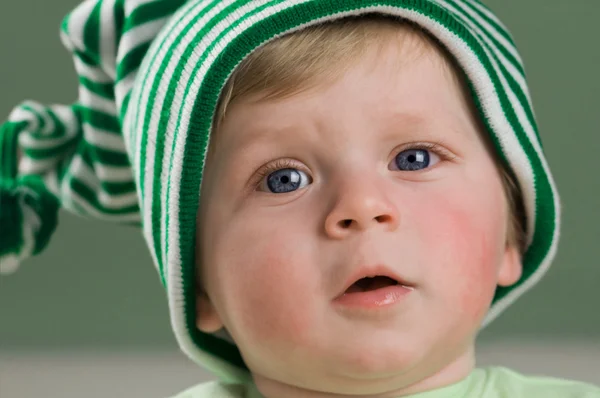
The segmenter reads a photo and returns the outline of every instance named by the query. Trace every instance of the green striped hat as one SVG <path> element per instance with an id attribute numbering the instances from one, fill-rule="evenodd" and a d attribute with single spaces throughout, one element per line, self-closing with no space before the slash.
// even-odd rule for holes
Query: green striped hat
<path id="1" fill-rule="evenodd" d="M 16 108 L 0 131 L 0 264 L 3 271 L 12 271 L 24 259 L 43 250 L 56 226 L 59 206 L 84 216 L 123 223 L 140 223 L 161 280 L 167 291 L 172 327 L 183 352 L 227 381 L 244 381 L 250 375 L 234 342 L 225 334 L 204 334 L 195 327 L 195 228 L 203 170 L 213 118 L 220 92 L 237 65 L 258 47 L 282 35 L 326 21 L 369 13 L 380 13 L 413 21 L 439 40 L 455 58 L 467 76 L 477 108 L 498 153 L 522 190 L 526 220 L 527 249 L 523 259 L 524 275 L 514 287 L 498 288 L 491 308 L 484 321 L 483 328 L 540 279 L 548 269 L 556 251 L 559 227 L 559 199 L 543 152 L 520 57 L 505 26 L 478 0 L 125 0 L 86 0 L 66 18 L 61 29 L 63 42 L 72 53 L 79 79 L 79 99 L 71 106 L 45 106 L 29 101 Z M 15 161 L 17 150 L 23 153 L 19 165 Z"/>

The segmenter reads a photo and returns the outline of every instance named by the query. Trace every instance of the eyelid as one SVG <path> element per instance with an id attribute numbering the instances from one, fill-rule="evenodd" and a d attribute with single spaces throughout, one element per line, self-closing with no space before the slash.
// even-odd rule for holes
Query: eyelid
<path id="1" fill-rule="evenodd" d="M 447 149 L 445 147 L 440 141 L 435 141 L 431 142 L 413 142 L 404 144 L 394 152 L 395 156 L 399 153 L 407 150 L 416 149 L 428 150 L 436 153 L 443 160 L 447 161 L 456 159 L 457 155 L 454 154 Z"/>
<path id="2" fill-rule="evenodd" d="M 287 158 L 279 159 L 267 164 L 259 169 L 254 176 L 251 181 L 249 187 L 250 190 L 253 191 L 257 189 L 262 180 L 270 174 L 276 171 L 287 168 L 294 168 L 302 171 L 309 175 L 308 171 L 300 162 Z"/>

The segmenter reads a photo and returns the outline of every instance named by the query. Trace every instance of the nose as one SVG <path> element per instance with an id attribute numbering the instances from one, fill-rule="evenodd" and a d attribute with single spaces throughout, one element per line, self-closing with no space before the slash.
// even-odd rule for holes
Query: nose
<path id="1" fill-rule="evenodd" d="M 328 236 L 338 239 L 342 238 L 357 231 L 365 231 L 371 228 L 379 227 L 389 231 L 397 230 L 400 220 L 399 212 L 395 203 L 391 200 L 389 192 L 386 188 L 384 179 L 380 176 L 373 173 L 346 173 L 343 180 L 336 187 L 335 201 L 325 220 L 325 231 Z"/>

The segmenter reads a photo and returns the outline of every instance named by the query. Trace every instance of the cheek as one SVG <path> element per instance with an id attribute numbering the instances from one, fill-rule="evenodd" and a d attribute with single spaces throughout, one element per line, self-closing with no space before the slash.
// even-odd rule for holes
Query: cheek
<path id="1" fill-rule="evenodd" d="M 503 203 L 488 193 L 470 191 L 470 194 L 455 193 L 451 195 L 439 196 L 445 199 L 422 203 L 423 208 L 421 213 L 425 214 L 422 233 L 427 237 L 424 241 L 425 247 L 434 248 L 426 261 L 428 265 L 426 278 L 434 283 L 436 292 L 444 296 L 446 305 L 451 306 L 450 311 L 465 316 L 474 321 L 482 318 L 489 308 L 496 286 L 496 273 L 504 251 L 505 227 L 504 213 L 497 209 L 502 209 Z M 425 207 L 434 211 L 425 211 Z"/>
<path id="2" fill-rule="evenodd" d="M 239 217 L 245 224 L 230 222 L 227 230 L 219 233 L 220 237 L 212 249 L 216 270 L 211 282 L 219 286 L 219 310 L 228 328 L 240 346 L 255 344 L 259 341 L 270 341 L 273 346 L 277 345 L 277 340 L 282 337 L 286 340 L 308 340 L 316 314 L 312 299 L 318 286 L 318 276 L 315 269 L 315 261 L 311 256 L 312 251 L 306 240 L 298 237 L 303 233 L 296 228 L 291 231 L 286 226 L 271 222 L 265 224 L 247 217 Z"/>

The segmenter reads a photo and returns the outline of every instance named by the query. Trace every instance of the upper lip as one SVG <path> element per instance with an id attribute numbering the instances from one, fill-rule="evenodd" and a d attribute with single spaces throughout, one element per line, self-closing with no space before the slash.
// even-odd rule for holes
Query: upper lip
<path id="1" fill-rule="evenodd" d="M 350 276 L 346 281 L 343 288 L 337 297 L 342 296 L 354 283 L 363 278 L 381 276 L 388 277 L 398 282 L 398 284 L 408 287 L 414 287 L 414 284 L 406 280 L 392 269 L 384 264 L 378 264 L 374 265 L 367 265 L 358 267 Z"/>

